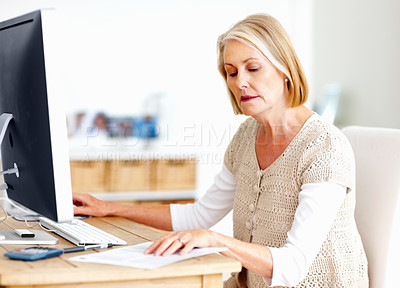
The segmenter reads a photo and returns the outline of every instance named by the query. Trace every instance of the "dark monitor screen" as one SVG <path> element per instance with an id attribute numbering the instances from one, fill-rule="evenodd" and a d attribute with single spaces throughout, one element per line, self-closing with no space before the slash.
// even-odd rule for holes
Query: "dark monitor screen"
<path id="1" fill-rule="evenodd" d="M 0 23 L 0 114 L 9 113 L 13 115 L 6 131 L 1 147 L 2 170 L 13 168 L 15 162 L 19 171 L 19 178 L 14 174 L 4 175 L 4 180 L 7 185 L 7 194 L 9 198 L 42 215 L 55 221 L 66 221 L 73 218 L 72 196 L 65 111 L 63 104 L 62 93 L 57 94 L 57 74 L 55 70 L 54 53 L 46 45 L 48 40 L 54 43 L 57 39 L 51 39 L 54 35 L 46 31 L 43 14 L 52 12 L 37 11 Z"/>

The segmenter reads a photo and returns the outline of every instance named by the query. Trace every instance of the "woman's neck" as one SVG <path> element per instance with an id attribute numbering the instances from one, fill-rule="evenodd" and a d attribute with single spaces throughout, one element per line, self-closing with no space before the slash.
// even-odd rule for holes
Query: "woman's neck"
<path id="1" fill-rule="evenodd" d="M 259 135 L 258 140 L 263 142 L 268 145 L 274 144 L 277 145 L 286 143 L 291 141 L 294 137 L 301 129 L 308 118 L 312 115 L 312 111 L 311 111 L 303 105 L 293 108 L 287 108 L 283 110 L 273 112 L 269 111 L 258 115 L 254 115 L 253 118 L 258 121 L 261 125 L 262 130 Z"/>

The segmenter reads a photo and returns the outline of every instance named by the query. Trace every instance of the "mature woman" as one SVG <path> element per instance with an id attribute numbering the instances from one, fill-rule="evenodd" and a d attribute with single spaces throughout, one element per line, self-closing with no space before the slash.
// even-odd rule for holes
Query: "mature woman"
<path id="1" fill-rule="evenodd" d="M 351 147 L 340 131 L 304 106 L 308 96 L 308 86 L 303 70 L 287 35 L 279 23 L 270 16 L 262 14 L 248 16 L 218 38 L 218 64 L 220 72 L 226 81 L 235 113 L 250 116 L 239 128 L 227 149 L 222 170 L 215 178 L 215 182 L 202 199 L 193 204 L 162 206 L 129 206 L 102 201 L 87 195 L 75 195 L 76 213 L 98 216 L 115 215 L 153 226 L 174 231 L 155 242 L 146 252 L 158 255 L 168 255 L 183 247 L 181 253 L 186 253 L 194 247 L 227 247 L 224 255 L 240 260 L 244 269 L 225 283 L 225 287 L 258 287 L 281 286 L 312 287 L 368 287 L 367 261 L 354 219 L 355 195 L 355 168 Z M 229 212 L 233 207 L 234 238 L 207 230 Z"/>

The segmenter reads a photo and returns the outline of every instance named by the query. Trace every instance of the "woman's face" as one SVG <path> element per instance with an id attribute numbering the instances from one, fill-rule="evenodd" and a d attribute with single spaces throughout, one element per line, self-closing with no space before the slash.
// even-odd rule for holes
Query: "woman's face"
<path id="1" fill-rule="evenodd" d="M 224 65 L 227 76 L 227 85 L 235 97 L 238 104 L 244 114 L 250 116 L 255 116 L 263 112 L 270 111 L 274 109 L 284 109 L 288 108 L 287 102 L 287 89 L 285 89 L 285 75 L 281 72 L 265 57 L 256 49 L 237 40 L 228 40 L 225 46 L 224 55 Z"/>

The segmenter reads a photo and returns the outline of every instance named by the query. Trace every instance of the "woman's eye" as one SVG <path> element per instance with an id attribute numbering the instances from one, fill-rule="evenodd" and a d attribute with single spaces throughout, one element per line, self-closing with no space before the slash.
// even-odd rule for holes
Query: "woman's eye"
<path id="1" fill-rule="evenodd" d="M 259 70 L 259 67 L 254 67 L 256 68 L 249 68 L 250 73 L 251 72 L 255 72 Z"/>
<path id="2" fill-rule="evenodd" d="M 235 71 L 227 71 L 227 75 L 230 77 L 235 77 L 237 74 L 237 72 Z"/>

